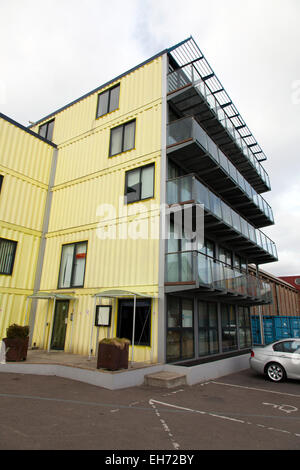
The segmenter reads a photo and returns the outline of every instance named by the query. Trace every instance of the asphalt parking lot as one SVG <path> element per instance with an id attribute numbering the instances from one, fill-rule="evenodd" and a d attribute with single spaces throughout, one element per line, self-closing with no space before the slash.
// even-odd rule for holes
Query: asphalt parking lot
<path id="1" fill-rule="evenodd" d="M 17 374 L 0 373 L 0 450 L 54 450 L 96 449 L 101 450 L 159 450 L 172 451 L 195 450 L 298 450 L 300 446 L 300 382 L 290 381 L 276 384 L 267 381 L 250 370 L 241 372 L 193 386 L 186 386 L 175 389 L 150 388 L 145 386 L 113 391 L 62 378 Z"/>

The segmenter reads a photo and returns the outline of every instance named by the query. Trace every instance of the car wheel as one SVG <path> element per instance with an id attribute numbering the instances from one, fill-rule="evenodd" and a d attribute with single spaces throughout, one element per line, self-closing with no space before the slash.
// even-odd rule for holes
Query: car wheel
<path id="1" fill-rule="evenodd" d="M 267 365 L 266 372 L 269 379 L 275 382 L 279 382 L 284 380 L 286 376 L 284 368 L 279 364 L 277 363 L 271 363 Z"/>

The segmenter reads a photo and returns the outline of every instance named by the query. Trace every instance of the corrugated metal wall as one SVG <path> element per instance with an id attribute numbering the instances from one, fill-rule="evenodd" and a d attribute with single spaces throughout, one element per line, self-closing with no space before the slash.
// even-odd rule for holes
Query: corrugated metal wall
<path id="1" fill-rule="evenodd" d="M 138 210 L 143 221 L 143 227 L 156 227 L 157 237 L 159 222 L 159 208 L 152 205 L 160 203 L 160 172 L 162 81 L 160 58 L 130 73 L 115 83 L 120 83 L 120 100 L 118 109 L 96 120 L 95 120 L 98 93 L 89 96 L 56 115 L 53 140 L 59 148 L 51 211 L 41 283 L 41 291 L 57 290 L 62 244 L 88 240 L 84 289 L 64 290 L 65 294 L 72 291 L 77 300 L 70 303 L 65 350 L 88 355 L 94 306 L 93 294 L 111 288 L 123 289 L 158 296 L 158 271 L 159 243 L 158 239 L 118 239 L 119 229 L 124 231 L 124 223 L 128 222 L 128 229 L 133 228 L 136 222 L 134 213 Z M 126 206 L 123 201 L 126 171 L 150 163 L 155 163 L 155 195 L 153 199 Z M 132 119 L 136 119 L 136 129 L 135 148 L 110 158 L 109 153 L 110 129 Z M 43 342 L 47 301 L 41 299 L 38 303 L 35 330 L 33 340 L 39 346 L 46 346 L 50 329 L 47 325 L 45 342 Z M 105 203 L 114 205 L 116 211 L 105 223 L 97 213 L 98 206 Z M 141 361 L 155 359 L 156 353 L 151 353 L 151 347 L 136 347 L 135 360 Z M 157 347 L 157 299 L 152 305 L 152 349 Z M 116 239 L 109 239 L 102 240 L 97 236 L 101 227 L 116 234 Z M 100 328 L 100 338 L 107 336 L 107 328 Z M 113 313 L 115 329 L 117 322 L 117 311 L 115 305 Z M 95 353 L 96 328 L 94 328 L 93 350 Z M 51 317 L 52 300 L 49 304 L 48 322 Z M 73 312 L 73 323 L 70 319 Z M 128 215 L 124 214 L 128 208 Z"/>
<path id="2" fill-rule="evenodd" d="M 2 118 L 0 118 L 0 174 L 4 176 L 0 197 L 0 237 L 6 239 L 17 241 L 17 248 L 12 275 L 0 275 L 0 338 L 5 336 L 7 327 L 12 323 L 16 322 L 21 324 L 25 321 L 26 299 L 33 291 L 38 254 L 40 244 L 46 197 L 50 170 L 53 152 L 53 147 L 44 142 Z"/>

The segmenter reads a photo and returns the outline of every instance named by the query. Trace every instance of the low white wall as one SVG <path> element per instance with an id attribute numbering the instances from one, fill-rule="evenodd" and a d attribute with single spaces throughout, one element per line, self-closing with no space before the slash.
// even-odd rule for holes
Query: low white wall
<path id="1" fill-rule="evenodd" d="M 152 374 L 156 372 L 164 371 L 177 372 L 181 374 L 186 374 L 187 384 L 192 385 L 214 379 L 249 368 L 249 360 L 250 354 L 245 355 L 228 358 L 209 363 L 188 367 L 167 364 L 137 369 L 119 371 L 114 373 L 104 372 L 97 370 L 90 370 L 54 364 L 40 364 L 12 363 L 0 364 L 0 372 L 29 374 L 50 376 L 53 375 L 102 387 L 112 390 L 138 386 L 143 384 L 145 375 Z"/>
<path id="2" fill-rule="evenodd" d="M 178 366 L 172 365 L 165 365 L 165 370 L 183 373 L 185 373 L 187 378 L 187 384 L 192 385 L 214 379 L 249 368 L 249 363 L 250 353 L 243 355 L 230 358 L 222 359 L 213 362 L 187 367 Z"/>

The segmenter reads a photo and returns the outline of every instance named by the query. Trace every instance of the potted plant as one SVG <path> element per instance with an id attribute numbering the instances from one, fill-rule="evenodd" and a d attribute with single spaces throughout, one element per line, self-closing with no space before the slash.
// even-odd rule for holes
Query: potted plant
<path id="1" fill-rule="evenodd" d="M 8 327 L 6 333 L 7 337 L 2 339 L 5 344 L 6 350 L 6 361 L 19 361 L 26 360 L 29 340 L 29 326 L 24 326 L 13 324 Z"/>
<path id="2" fill-rule="evenodd" d="M 99 342 L 98 354 L 97 363 L 97 369 L 119 370 L 120 369 L 128 369 L 128 361 L 129 349 L 130 341 L 126 338 L 105 338 Z"/>

